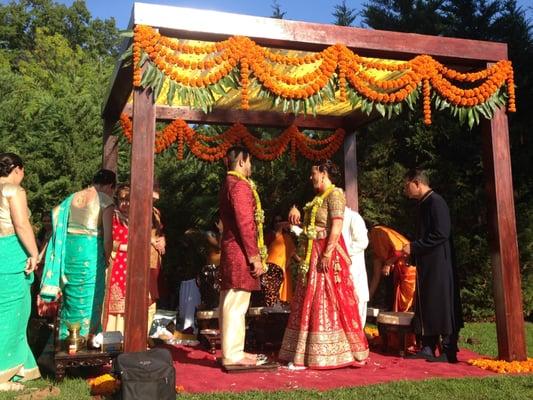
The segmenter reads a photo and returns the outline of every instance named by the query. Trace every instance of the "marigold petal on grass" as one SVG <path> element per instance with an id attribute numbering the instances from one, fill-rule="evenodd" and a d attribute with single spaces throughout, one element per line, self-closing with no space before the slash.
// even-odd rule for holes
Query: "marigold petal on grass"
<path id="1" fill-rule="evenodd" d="M 116 378 L 109 374 L 105 374 L 88 380 L 91 390 L 91 395 L 99 395 L 108 396 L 113 394 L 119 389 L 120 385 L 120 381 L 116 379 Z"/>
<path id="2" fill-rule="evenodd" d="M 498 373 L 504 374 L 515 373 L 533 373 L 533 358 L 529 358 L 525 361 L 512 361 L 510 362 L 502 360 L 497 360 L 489 358 L 479 358 L 477 359 L 472 359 L 468 360 L 469 364 L 480 368 Z"/>

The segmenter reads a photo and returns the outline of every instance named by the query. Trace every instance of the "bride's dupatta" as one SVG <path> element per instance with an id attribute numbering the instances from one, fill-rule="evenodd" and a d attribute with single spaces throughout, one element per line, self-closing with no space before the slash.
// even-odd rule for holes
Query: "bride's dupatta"
<path id="1" fill-rule="evenodd" d="M 73 194 L 68 197 L 57 207 L 52 212 L 52 223 L 53 231 L 46 251 L 45 262 L 41 283 L 40 298 L 44 303 L 49 303 L 57 300 L 60 295 L 62 285 L 66 282 L 66 278 L 64 272 L 66 244 L 68 223 Z"/>

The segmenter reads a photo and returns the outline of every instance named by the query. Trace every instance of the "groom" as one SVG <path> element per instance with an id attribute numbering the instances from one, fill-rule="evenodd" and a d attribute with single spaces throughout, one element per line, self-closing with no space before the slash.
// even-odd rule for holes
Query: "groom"
<path id="1" fill-rule="evenodd" d="M 222 185 L 219 196 L 220 217 L 224 227 L 221 244 L 221 256 L 220 267 L 221 286 L 219 312 L 219 324 L 221 331 L 222 366 L 254 367 L 266 363 L 265 359 L 261 356 L 244 352 L 245 332 L 245 317 L 250 301 L 251 292 L 260 290 L 259 276 L 264 272 L 257 243 L 257 228 L 254 216 L 255 210 L 255 202 L 250 184 L 248 180 L 251 174 L 251 157 L 246 148 L 239 146 L 233 146 L 227 151 L 226 158 L 228 172 Z"/>

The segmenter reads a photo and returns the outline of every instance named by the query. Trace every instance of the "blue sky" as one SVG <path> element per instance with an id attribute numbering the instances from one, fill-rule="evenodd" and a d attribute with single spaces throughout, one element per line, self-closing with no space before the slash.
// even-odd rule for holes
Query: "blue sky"
<path id="1" fill-rule="evenodd" d="M 194 8 L 207 9 L 260 16 L 270 16 L 272 12 L 272 0 L 142 0 L 139 2 L 160 4 Z M 312 22 L 330 23 L 335 19 L 331 16 L 335 5 L 339 4 L 342 0 L 277 0 L 282 10 L 286 12 L 285 19 L 291 19 Z M 125 28 L 128 23 L 134 0 L 86 0 L 86 4 L 94 16 L 102 18 L 114 17 L 119 28 Z M 347 5 L 359 11 L 366 0 L 346 0 Z M 67 0 L 60 3 L 71 4 L 72 1 Z"/>
<path id="2" fill-rule="evenodd" d="M 272 12 L 272 0 L 142 0 L 141 2 L 207 9 L 261 16 L 270 16 Z M 285 19 L 291 19 L 312 22 L 329 23 L 333 21 L 332 13 L 335 5 L 339 4 L 342 0 L 277 0 L 282 10 L 286 12 Z M 87 5 L 93 16 L 104 19 L 114 17 L 119 28 L 126 28 L 130 17 L 133 0 L 86 0 Z M 518 4 L 527 10 L 528 16 L 533 19 L 533 0 L 518 0 Z M 359 11 L 367 0 L 346 0 L 347 5 Z M 65 4 L 71 4 L 73 0 L 58 1 Z M 9 0 L 1 0 L 0 2 L 5 4 Z M 357 19 L 356 26 L 361 21 Z"/>
<path id="3" fill-rule="evenodd" d="M 143 2 L 195 8 L 199 8 L 261 16 L 271 16 L 273 1 L 269 0 L 141 0 Z M 282 10 L 286 12 L 285 19 L 290 19 L 310 22 L 331 23 L 334 19 L 332 15 L 335 5 L 341 3 L 341 0 L 277 0 Z M 133 0 L 86 0 L 86 4 L 93 15 L 102 18 L 114 17 L 119 27 L 123 29 L 127 26 L 132 8 Z M 518 4 L 529 11 L 528 16 L 533 17 L 533 0 L 518 0 Z M 346 5 L 359 11 L 367 0 L 346 0 Z M 68 4 L 73 2 L 67 0 L 60 2 Z M 360 19 L 355 24 L 359 25 Z"/>

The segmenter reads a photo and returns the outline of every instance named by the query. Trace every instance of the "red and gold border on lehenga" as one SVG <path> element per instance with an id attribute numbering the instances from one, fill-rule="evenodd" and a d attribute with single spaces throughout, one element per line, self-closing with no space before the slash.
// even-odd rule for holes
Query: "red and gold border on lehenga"
<path id="1" fill-rule="evenodd" d="M 285 334 L 282 347 L 279 354 L 279 358 L 285 361 L 292 362 L 296 365 L 304 365 L 311 368 L 337 368 L 350 365 L 357 361 L 363 360 L 368 357 L 368 349 L 361 345 L 358 340 L 356 334 L 347 334 L 342 329 L 334 332 L 320 333 L 313 333 L 287 328 Z"/>

